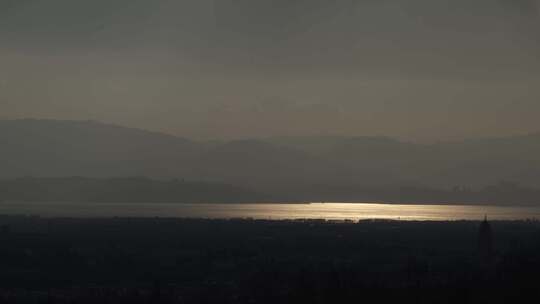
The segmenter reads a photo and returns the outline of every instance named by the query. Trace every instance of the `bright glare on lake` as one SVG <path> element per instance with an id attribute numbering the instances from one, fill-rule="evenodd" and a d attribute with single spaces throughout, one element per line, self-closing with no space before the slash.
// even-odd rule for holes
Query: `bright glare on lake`
<path id="1" fill-rule="evenodd" d="M 62 203 L 0 203 L 0 214 L 15 215 L 29 215 L 47 217 L 164 217 L 191 218 L 226 218 L 283 219 L 316 219 L 339 220 L 385 219 L 398 220 L 476 220 L 483 219 L 484 215 L 488 215 L 491 220 L 540 219 L 540 207 L 520 207 L 441 205 L 406 205 L 363 203 L 322 203 L 300 204 L 162 204 L 158 203 L 140 204 L 120 204 Z"/>

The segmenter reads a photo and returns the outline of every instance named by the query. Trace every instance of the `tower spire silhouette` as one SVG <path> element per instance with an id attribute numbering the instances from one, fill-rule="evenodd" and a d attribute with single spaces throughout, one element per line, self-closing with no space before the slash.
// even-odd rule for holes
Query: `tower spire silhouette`
<path id="1" fill-rule="evenodd" d="M 493 256 L 493 239 L 491 226 L 489 222 L 488 223 L 488 218 L 487 213 L 484 217 L 484 221 L 480 224 L 478 232 L 478 248 L 480 256 L 483 261 L 488 262 L 492 260 Z"/>

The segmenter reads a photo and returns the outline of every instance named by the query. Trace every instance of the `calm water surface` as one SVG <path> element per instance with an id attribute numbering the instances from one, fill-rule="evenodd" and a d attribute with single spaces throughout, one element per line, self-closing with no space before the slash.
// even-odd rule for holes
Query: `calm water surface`
<path id="1" fill-rule="evenodd" d="M 359 203 L 322 203 L 300 204 L 161 204 L 157 203 L 141 204 L 131 204 L 127 203 L 119 204 L 65 203 L 5 203 L 0 203 L 0 214 L 21 215 L 35 215 L 45 217 L 165 217 L 192 218 L 245 218 L 268 219 L 307 219 L 350 220 L 372 219 L 415 220 L 475 220 L 482 219 L 486 213 L 490 219 L 504 220 L 527 219 L 540 219 L 540 207 L 463 206 L 435 205 L 406 205 Z"/>

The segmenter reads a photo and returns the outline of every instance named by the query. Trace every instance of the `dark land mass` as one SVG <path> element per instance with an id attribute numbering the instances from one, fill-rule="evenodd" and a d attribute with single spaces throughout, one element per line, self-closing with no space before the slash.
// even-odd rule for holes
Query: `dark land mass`
<path id="1" fill-rule="evenodd" d="M 292 197 L 307 194 L 340 191 L 343 196 L 357 196 L 356 188 L 380 188 L 417 187 L 432 189 L 470 188 L 479 190 L 506 180 L 530 188 L 540 188 L 540 134 L 498 138 L 481 138 L 462 141 L 435 143 L 413 143 L 385 137 L 305 137 L 265 138 L 216 142 L 195 141 L 161 133 L 89 121 L 27 120 L 0 120 L 0 178 L 10 179 L 28 176 L 35 177 L 59 177 L 80 176 L 98 178 L 141 176 L 156 179 L 179 179 L 214 182 L 247 187 L 255 191 Z"/>
<path id="2" fill-rule="evenodd" d="M 381 202 L 391 204 L 431 204 L 454 205 L 488 205 L 511 206 L 540 206 L 540 189 L 527 187 L 511 182 L 499 182 L 499 183 L 477 189 L 473 189 L 465 187 L 453 187 L 449 189 L 423 186 L 410 186 L 350 187 L 346 186 L 340 187 L 330 187 L 326 185 L 321 185 L 304 192 L 299 190 L 296 197 L 307 201 L 372 202 Z"/>
<path id="3" fill-rule="evenodd" d="M 493 222 L 489 225 L 466 221 L 450 222 L 409 222 L 387 221 L 335 222 L 315 220 L 292 221 L 113 218 L 109 219 L 47 219 L 35 217 L 0 216 L 0 302 L 7 303 L 349 303 L 526 303 L 538 296 L 538 275 L 540 271 L 540 223 L 535 221 Z M 488 232 L 487 247 L 483 237 Z"/>
<path id="4" fill-rule="evenodd" d="M 237 202 L 375 201 L 392 203 L 526 205 L 540 205 L 540 135 L 532 135 L 427 144 L 409 143 L 386 137 L 297 137 L 209 142 L 199 142 L 161 133 L 89 121 L 26 120 L 0 120 L 0 200 L 10 201 L 157 202 L 214 203 Z M 139 176 L 148 178 L 110 178 Z"/>
<path id="5" fill-rule="evenodd" d="M 154 202 L 165 203 L 237 203 L 258 202 L 264 200 L 265 196 L 243 188 L 220 183 L 204 182 L 192 182 L 180 180 L 154 180 L 140 177 L 99 179 L 94 178 L 72 177 L 70 178 L 24 178 L 0 181 L 0 201 L 29 202 L 68 202 L 115 203 L 150 203 Z"/>
<path id="6" fill-rule="evenodd" d="M 298 190 L 295 194 L 273 193 L 269 194 L 247 188 L 214 182 L 197 182 L 174 179 L 170 180 L 159 180 L 139 177 L 123 178 L 93 178 L 72 177 L 68 178 L 25 178 L 0 180 L 0 201 L 13 202 L 43 202 L 128 203 L 283 203 L 296 203 L 325 201 L 330 202 L 377 202 L 410 204 L 458 204 L 520 206 L 540 206 L 540 190 L 508 182 L 503 182 L 477 190 L 459 187 L 447 190 L 425 187 L 361 187 L 320 185 Z"/>

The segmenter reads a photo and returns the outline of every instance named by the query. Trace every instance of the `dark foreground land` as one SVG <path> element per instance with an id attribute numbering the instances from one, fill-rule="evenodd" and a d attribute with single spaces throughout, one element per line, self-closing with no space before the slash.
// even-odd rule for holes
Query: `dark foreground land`
<path id="1" fill-rule="evenodd" d="M 491 255 L 478 250 L 477 237 L 479 222 L 400 222 L 378 221 L 350 222 L 166 219 L 47 219 L 31 217 L 0 217 L 0 303 L 376 303 L 387 302 L 410 303 L 513 303 L 536 302 L 539 296 L 538 280 L 540 276 L 540 222 L 492 222 L 494 251 Z"/>

